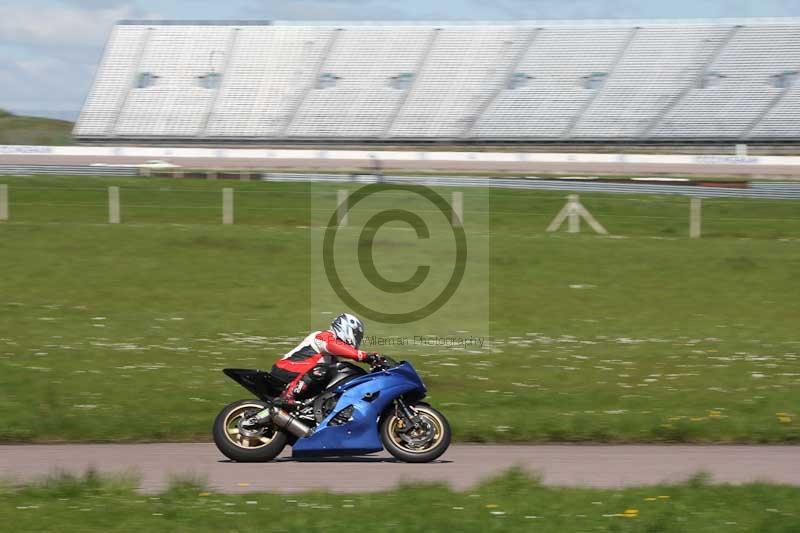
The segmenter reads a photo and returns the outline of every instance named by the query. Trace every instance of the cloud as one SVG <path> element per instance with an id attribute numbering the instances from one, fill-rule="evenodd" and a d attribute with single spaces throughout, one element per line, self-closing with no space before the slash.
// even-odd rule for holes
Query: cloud
<path id="1" fill-rule="evenodd" d="M 61 0 L 61 3 L 75 6 L 86 9 L 107 9 L 110 7 L 126 6 L 131 4 L 131 0 Z"/>
<path id="2" fill-rule="evenodd" d="M 0 67 L 0 108 L 5 108 L 15 113 L 74 119 L 85 96 L 91 76 L 91 67 L 74 67 L 63 61 L 49 58 L 35 58 L 2 63 Z"/>
<path id="3" fill-rule="evenodd" d="M 0 34 L 6 42 L 38 46 L 55 45 L 70 45 L 87 47 L 101 45 L 106 39 L 114 23 L 118 20 L 137 16 L 142 14 L 141 10 L 130 4 L 113 4 L 110 6 L 93 9 L 86 7 L 30 7 L 0 6 Z"/>
<path id="4" fill-rule="evenodd" d="M 248 0 L 242 7 L 243 12 L 248 16 L 278 20 L 402 20 L 419 17 L 415 15 L 414 6 L 407 5 L 403 8 L 397 8 L 405 4 L 392 2 L 367 0 L 295 0 L 291 1 L 277 0 Z"/>
<path id="5" fill-rule="evenodd" d="M 17 112 L 50 116 L 75 117 L 87 93 L 106 40 L 114 23 L 120 19 L 147 15 L 142 10 L 129 2 L 109 2 L 73 1 L 58 5 L 33 1 L 25 6 L 0 5 L 0 33 L 2 37 L 0 69 L 0 106 Z"/>
<path id="6" fill-rule="evenodd" d="M 489 4 L 482 0 L 469 0 L 474 7 L 483 14 L 494 12 L 499 16 L 522 19 L 595 19 L 618 18 L 634 19 L 649 18 L 703 18 L 726 17 L 765 17 L 794 16 L 800 15 L 800 3 L 796 0 L 761 0 L 757 2 L 750 0 L 674 0 L 670 2 L 644 2 L 640 0 L 494 0 Z"/>

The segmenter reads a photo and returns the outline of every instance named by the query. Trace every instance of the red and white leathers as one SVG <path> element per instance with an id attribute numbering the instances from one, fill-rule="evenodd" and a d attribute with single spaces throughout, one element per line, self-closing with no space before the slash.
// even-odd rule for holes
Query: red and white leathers
<path id="1" fill-rule="evenodd" d="M 327 374 L 328 370 L 325 366 L 325 356 L 343 357 L 357 361 L 365 361 L 367 357 L 367 352 L 362 351 L 338 339 L 332 331 L 314 331 L 274 364 L 271 374 L 288 383 L 281 397 L 293 404 L 295 396 L 304 392 L 315 379 L 323 379 Z"/>

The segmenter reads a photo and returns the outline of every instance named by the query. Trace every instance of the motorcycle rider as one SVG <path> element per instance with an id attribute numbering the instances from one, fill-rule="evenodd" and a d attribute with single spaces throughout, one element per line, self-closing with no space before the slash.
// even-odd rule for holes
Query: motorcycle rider
<path id="1" fill-rule="evenodd" d="M 376 353 L 368 353 L 358 349 L 364 336 L 364 327 L 362 322 L 353 314 L 343 313 L 336 317 L 332 322 L 329 330 L 312 332 L 274 364 L 270 373 L 275 377 L 287 383 L 286 387 L 276 403 L 291 407 L 295 405 L 297 396 L 319 393 L 331 379 L 336 356 L 372 364 L 380 361 L 380 355 Z"/>

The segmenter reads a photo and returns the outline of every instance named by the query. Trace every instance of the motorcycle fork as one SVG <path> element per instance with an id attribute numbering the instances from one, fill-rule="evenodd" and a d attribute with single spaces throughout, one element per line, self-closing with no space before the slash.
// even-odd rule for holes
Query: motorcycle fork
<path id="1" fill-rule="evenodd" d="M 395 403 L 396 413 L 408 427 L 408 429 L 415 428 L 419 428 L 420 424 L 420 417 L 409 408 L 401 398 L 396 398 Z"/>

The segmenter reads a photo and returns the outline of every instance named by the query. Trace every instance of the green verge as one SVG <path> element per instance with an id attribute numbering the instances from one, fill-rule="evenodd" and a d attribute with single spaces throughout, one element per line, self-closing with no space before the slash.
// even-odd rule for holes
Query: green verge
<path id="1" fill-rule="evenodd" d="M 73 123 L 66 121 L 39 117 L 19 116 L 0 109 L 0 144 L 19 145 L 45 145 L 50 146 L 57 145 L 73 145 L 71 134 Z"/>
<path id="2" fill-rule="evenodd" d="M 342 495 L 319 492 L 285 495 L 266 493 L 227 495 L 209 492 L 193 482 L 176 482 L 169 490 L 157 495 L 136 494 L 131 483 L 103 480 L 90 473 L 83 478 L 59 477 L 33 487 L 0 489 L 0 518 L 19 532 L 57 530 L 61 532 L 124 531 L 251 531 L 255 528 L 270 531 L 380 532 L 384 531 L 425 532 L 539 531 L 544 532 L 583 531 L 691 533 L 718 531 L 788 533 L 800 530 L 800 488 L 774 485 L 714 486 L 705 484 L 701 475 L 686 484 L 618 490 L 548 488 L 521 472 L 515 470 L 461 493 L 441 485 L 407 485 L 388 492 Z"/>
<path id="3" fill-rule="evenodd" d="M 758 200 L 706 200 L 703 240 L 688 240 L 688 200 L 676 197 L 582 195 L 583 202 L 613 236 L 548 234 L 543 230 L 565 202 L 562 192 L 491 190 L 490 307 L 494 350 L 467 352 L 437 348 L 408 355 L 428 384 L 431 402 L 447 414 L 459 441 L 800 442 L 800 301 L 797 290 L 800 267 L 800 210 L 795 202 Z M 11 221 L 0 225 L 0 438 L 6 442 L 208 440 L 211 421 L 222 405 L 248 395 L 219 371 L 225 367 L 267 367 L 311 328 L 323 328 L 327 317 L 309 317 L 309 185 L 101 178 L 0 178 L 10 187 Z M 122 187 L 123 225 L 107 225 L 106 186 Z M 236 226 L 221 226 L 221 187 L 236 188 Z M 465 191 L 464 203 L 469 214 L 473 193 Z"/>

